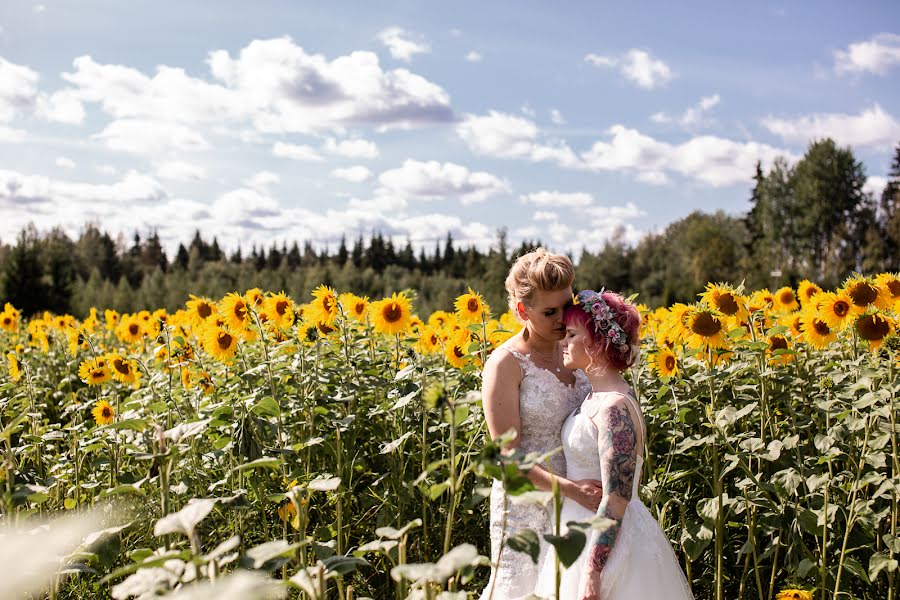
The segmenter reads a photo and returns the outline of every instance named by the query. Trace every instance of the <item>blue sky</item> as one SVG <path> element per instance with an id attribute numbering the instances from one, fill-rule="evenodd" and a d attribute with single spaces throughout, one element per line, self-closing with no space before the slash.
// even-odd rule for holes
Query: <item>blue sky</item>
<path id="1" fill-rule="evenodd" d="M 561 250 L 598 249 L 617 227 L 633 242 L 694 210 L 746 211 L 755 161 L 769 165 L 779 155 L 796 162 L 812 139 L 827 135 L 852 148 L 870 175 L 869 189 L 880 193 L 900 128 L 900 3 L 795 2 L 724 3 L 502 2 L 254 2 L 151 2 L 18 0 L 0 4 L 0 238 L 8 244 L 29 220 L 43 230 L 59 225 L 75 236 L 88 220 L 127 237 L 155 227 L 170 250 L 198 229 L 229 248 L 309 240 L 320 246 L 375 231 L 430 248 L 449 231 L 459 242 L 490 246 L 499 227 L 507 227 L 511 241 L 537 238 Z"/>

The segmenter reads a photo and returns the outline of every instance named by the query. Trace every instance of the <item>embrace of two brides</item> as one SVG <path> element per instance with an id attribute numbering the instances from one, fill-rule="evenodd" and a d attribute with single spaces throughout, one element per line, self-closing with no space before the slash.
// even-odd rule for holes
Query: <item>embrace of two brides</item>
<path id="1" fill-rule="evenodd" d="M 555 479 L 563 498 L 561 512 L 562 536 L 566 531 L 565 523 L 591 521 L 599 516 L 608 519 L 608 528 L 592 531 L 579 557 L 562 572 L 557 596 L 555 550 L 542 540 L 537 564 L 529 555 L 511 549 L 504 538 L 526 527 L 540 535 L 553 532 L 550 506 L 506 502 L 502 482 L 494 481 L 490 499 L 491 577 L 480 600 L 513 600 L 531 598 L 560 600 L 693 599 L 690 588 L 667 538 L 638 495 L 646 432 L 640 404 L 622 374 L 637 360 L 641 317 L 636 308 L 615 292 L 584 290 L 572 298 L 574 268 L 568 257 L 538 249 L 516 259 L 505 282 L 511 308 L 524 327 L 493 352 L 483 369 L 483 404 L 489 433 L 493 439 L 513 428 L 517 434 L 512 444 L 527 453 L 545 454 L 561 446 L 563 450 L 527 473 L 536 488 L 550 491 Z"/>

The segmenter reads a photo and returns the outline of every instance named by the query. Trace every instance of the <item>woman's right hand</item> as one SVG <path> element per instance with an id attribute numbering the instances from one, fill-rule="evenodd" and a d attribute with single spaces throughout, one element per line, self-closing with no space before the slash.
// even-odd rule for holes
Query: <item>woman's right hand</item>
<path id="1" fill-rule="evenodd" d="M 565 488 L 564 494 L 569 498 L 591 511 L 596 512 L 599 506 L 603 496 L 602 489 L 602 481 L 593 479 L 583 479 L 570 482 L 570 485 Z"/>

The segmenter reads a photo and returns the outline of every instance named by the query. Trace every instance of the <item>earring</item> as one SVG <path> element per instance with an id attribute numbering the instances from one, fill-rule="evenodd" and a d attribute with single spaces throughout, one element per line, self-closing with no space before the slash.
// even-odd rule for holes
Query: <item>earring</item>
<path id="1" fill-rule="evenodd" d="M 523 339 L 526 343 L 529 339 L 530 335 L 529 331 L 527 327 L 523 327 Z"/>

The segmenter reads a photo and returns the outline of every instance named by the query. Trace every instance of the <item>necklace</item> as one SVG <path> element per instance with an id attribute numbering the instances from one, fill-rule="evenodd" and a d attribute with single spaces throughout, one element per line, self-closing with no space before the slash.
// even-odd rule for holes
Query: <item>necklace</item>
<path id="1" fill-rule="evenodd" d="M 557 373 L 561 372 L 561 368 L 558 364 L 558 345 L 554 346 L 554 350 L 552 356 L 549 357 L 542 353 L 537 350 L 526 342 L 526 345 L 528 345 L 529 349 L 543 359 L 546 363 L 552 363 L 554 368 Z"/>

